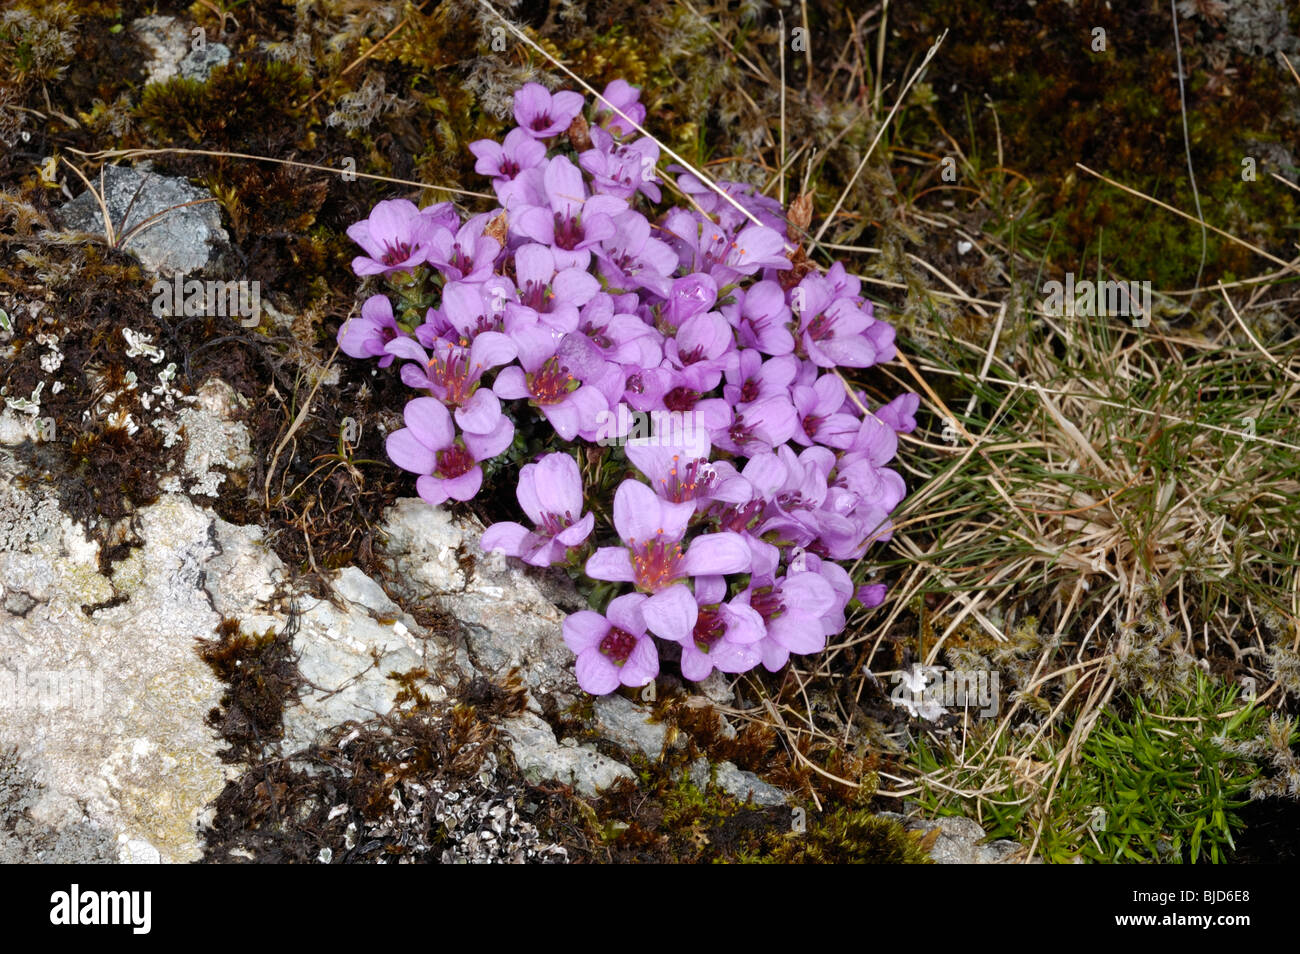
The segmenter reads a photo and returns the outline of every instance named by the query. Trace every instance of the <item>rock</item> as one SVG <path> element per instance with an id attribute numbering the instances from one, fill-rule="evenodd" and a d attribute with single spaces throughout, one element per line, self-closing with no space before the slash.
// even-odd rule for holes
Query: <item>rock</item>
<path id="1" fill-rule="evenodd" d="M 533 782 L 553 780 L 572 785 L 577 792 L 588 797 L 594 797 L 621 779 L 635 780 L 634 774 L 627 766 L 601 754 L 592 747 L 574 744 L 571 739 L 557 742 L 551 726 L 534 713 L 527 712 L 503 721 L 502 729 L 519 769 Z"/>
<path id="2" fill-rule="evenodd" d="M 250 437 L 246 425 L 231 420 L 233 409 L 239 398 L 228 385 L 216 379 L 210 379 L 199 389 L 194 406 L 181 408 L 176 415 L 177 423 L 164 438 L 164 446 L 172 446 L 179 432 L 185 435 L 185 452 L 180 475 L 170 474 L 161 482 L 161 489 L 170 492 L 188 491 L 192 495 L 216 497 L 220 486 L 227 478 L 227 471 L 238 471 L 252 464 Z M 169 423 L 164 419 L 156 419 L 153 424 L 165 427 Z"/>
<path id="3" fill-rule="evenodd" d="M 598 698 L 594 701 L 595 726 L 602 736 L 628 750 L 652 759 L 660 759 L 667 739 L 667 726 L 648 721 L 649 713 L 648 709 L 620 695 L 611 695 Z"/>
<path id="4" fill-rule="evenodd" d="M 360 722 L 391 711 L 400 687 L 389 675 L 424 668 L 444 683 L 455 685 L 459 677 L 448 660 L 453 653 L 449 644 L 426 634 L 382 594 L 382 589 L 359 570 L 351 567 L 339 574 L 335 589 L 340 605 L 312 597 L 277 593 L 288 574 L 279 558 L 264 546 L 260 528 L 235 526 L 216 519 L 214 532 L 222 551 L 206 566 L 213 606 L 220 614 L 238 619 L 246 633 L 284 628 L 293 615 L 295 657 L 305 683 L 298 704 L 285 709 L 283 750 L 287 753 L 307 748 L 322 730 L 353 720 Z M 435 684 L 428 690 L 432 699 L 445 695 L 445 687 Z M 376 620 L 373 610 L 388 618 Z"/>
<path id="5" fill-rule="evenodd" d="M 84 818 L 62 829 L 34 822 L 29 811 L 42 799 L 43 789 L 14 751 L 0 749 L 0 864 L 64 863 L 83 864 L 109 863 L 116 858 L 114 842 L 109 833 Z"/>
<path id="6" fill-rule="evenodd" d="M 1300 41 L 1289 30 L 1287 5 L 1285 0 L 1238 0 L 1225 11 L 1223 28 L 1228 42 L 1242 53 L 1249 55 L 1259 55 L 1271 57 L 1278 52 L 1291 53 L 1300 48 Z M 1280 70 L 1285 74 L 1285 65 Z"/>
<path id="7" fill-rule="evenodd" d="M 151 55 L 145 66 L 148 74 L 145 84 L 163 82 L 178 74 L 180 64 L 190 48 L 190 33 L 184 24 L 175 17 L 162 15 L 134 19 L 131 24 L 132 31 Z"/>
<path id="8" fill-rule="evenodd" d="M 388 511 L 382 528 L 387 538 L 381 552 L 395 593 L 405 602 L 418 603 L 431 600 L 460 624 L 472 664 L 485 675 L 499 680 L 516 668 L 534 698 L 529 706 L 540 713 L 537 697 L 548 695 L 562 708 L 577 700 L 579 691 L 572 669 L 573 657 L 560 635 L 564 615 L 544 593 L 538 583 L 499 553 L 487 554 L 478 547 L 482 529 L 455 518 L 445 509 L 432 507 L 418 498 L 401 499 Z"/>
<path id="9" fill-rule="evenodd" d="M 711 772 L 708 760 L 700 757 L 689 765 L 689 775 L 693 784 L 702 791 L 711 783 L 742 801 L 752 800 L 754 806 L 771 807 L 785 805 L 789 798 L 784 792 L 764 781 L 753 773 L 741 770 L 729 761 L 718 763 Z"/>
<path id="10" fill-rule="evenodd" d="M 987 835 L 978 823 L 972 819 L 955 816 L 945 816 L 930 820 L 907 816 L 892 812 L 882 812 L 880 816 L 900 821 L 908 831 L 917 831 L 927 835 L 938 829 L 939 833 L 930 850 L 930 855 L 936 864 L 998 864 L 1008 862 L 1020 853 L 1020 844 L 1006 839 L 984 843 Z"/>
<path id="11" fill-rule="evenodd" d="M 215 67 L 227 64 L 230 59 L 230 50 L 222 43 L 207 43 L 196 49 L 191 49 L 179 63 L 179 73 L 183 78 L 204 81 Z"/>
<path id="12" fill-rule="evenodd" d="M 136 514 L 143 544 L 114 566 L 111 578 L 99 573 L 96 548 L 64 517 L 57 531 L 38 517 L 20 537 L 20 547 L 0 550 L 0 576 L 8 594 L 24 594 L 22 614 L 0 609 L 0 747 L 11 746 L 42 792 L 26 814 L 34 825 L 74 838 L 89 825 L 106 833 L 110 845 L 119 837 L 151 844 L 164 861 L 192 861 L 199 855 L 194 822 L 199 811 L 219 793 L 227 775 L 217 756 L 218 742 L 203 720 L 219 699 L 222 687 L 194 651 L 194 638 L 211 635 L 218 620 L 200 584 L 203 562 L 215 552 L 208 518 L 182 498 L 168 497 Z M 41 514 L 40 502 L 19 508 L 20 514 Z M 28 492 L 10 487 L 10 497 Z"/>
<path id="13" fill-rule="evenodd" d="M 712 703 L 719 705 L 728 705 L 734 701 L 735 695 L 732 686 L 733 679 L 717 670 L 713 670 L 706 679 L 695 685 L 696 690 Z"/>
<path id="14" fill-rule="evenodd" d="M 228 242 L 228 236 L 222 227 L 218 208 L 209 191 L 191 185 L 185 179 L 161 176 L 142 166 L 106 166 L 103 170 L 103 198 L 113 224 L 114 233 L 123 249 L 137 256 L 147 270 L 166 276 L 202 271 L 214 257 L 219 248 Z M 104 220 L 95 195 L 88 190 L 63 206 L 59 213 L 65 228 L 105 235 Z M 97 191 L 100 187 L 98 178 L 90 180 Z"/>

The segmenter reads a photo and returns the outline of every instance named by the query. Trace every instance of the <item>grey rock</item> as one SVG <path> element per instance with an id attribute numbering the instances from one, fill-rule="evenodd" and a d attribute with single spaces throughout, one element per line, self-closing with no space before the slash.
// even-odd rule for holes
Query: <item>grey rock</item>
<path id="1" fill-rule="evenodd" d="M 164 82 L 178 74 L 180 63 L 190 48 L 190 33 L 186 26 L 174 16 L 157 15 L 134 19 L 130 28 L 150 55 L 149 60 L 144 64 L 147 74 L 146 84 Z"/>
<path id="2" fill-rule="evenodd" d="M 185 179 L 161 176 L 142 166 L 106 166 L 103 170 L 103 198 L 113 225 L 114 233 L 122 248 L 134 254 L 148 270 L 165 276 L 202 271 L 229 239 L 222 226 L 217 205 L 208 191 L 192 185 Z M 88 190 L 63 206 L 60 213 L 64 226 L 70 230 L 106 234 L 103 217 L 94 194 Z M 100 190 L 99 179 L 91 179 L 94 190 Z"/>
<path id="3" fill-rule="evenodd" d="M 550 725 L 534 713 L 527 712 L 503 721 L 502 730 L 517 765 L 526 777 L 535 782 L 554 780 L 571 785 L 583 796 L 595 797 L 621 779 L 635 780 L 631 769 L 588 746 L 574 744 L 568 739 L 558 743 Z"/>
<path id="4" fill-rule="evenodd" d="M 199 856 L 194 824 L 198 811 L 219 794 L 227 775 L 216 754 L 218 743 L 203 719 L 220 698 L 221 686 L 194 650 L 194 637 L 210 636 L 219 620 L 198 582 L 203 561 L 214 553 L 210 520 L 183 498 L 167 497 L 136 514 L 143 544 L 114 566 L 111 578 L 99 573 L 97 550 L 66 517 L 59 534 L 49 533 L 19 549 L 0 552 L 0 574 L 7 592 L 24 594 L 22 615 L 0 609 L 0 748 L 10 745 L 41 788 L 40 798 L 28 810 L 35 846 L 49 842 L 49 830 L 65 832 L 64 849 L 84 841 L 77 826 L 91 825 L 119 845 L 133 840 L 149 844 L 162 860 L 187 862 Z M 116 597 L 125 603 L 92 609 Z"/>
<path id="5" fill-rule="evenodd" d="M 183 78 L 204 81 L 215 67 L 227 64 L 230 59 L 230 49 L 223 44 L 214 42 L 205 44 L 197 49 L 191 49 L 179 63 L 179 73 Z"/>
<path id="6" fill-rule="evenodd" d="M 572 654 L 562 641 L 561 626 L 564 616 L 533 578 L 507 562 L 504 555 L 483 553 L 479 545 L 481 528 L 456 519 L 445 509 L 432 507 L 416 497 L 398 501 L 386 514 L 383 529 L 387 537 L 382 553 L 395 594 L 406 603 L 431 601 L 459 622 L 472 664 L 484 675 L 500 679 L 516 668 L 534 697 L 548 695 L 562 708 L 577 699 L 579 691 L 572 669 Z M 531 706 L 541 712 L 535 697 Z"/>
<path id="7" fill-rule="evenodd" d="M 30 812 L 41 800 L 43 788 L 13 750 L 0 750 L 0 864 L 63 863 L 86 864 L 108 863 L 117 859 L 117 851 L 112 838 L 106 831 L 84 820 L 59 828 L 33 821 Z"/>
<path id="8" fill-rule="evenodd" d="M 786 793 L 764 781 L 753 773 L 742 770 L 729 761 L 716 764 L 711 772 L 709 761 L 701 757 L 689 765 L 689 775 L 693 784 L 702 791 L 711 783 L 742 801 L 752 800 L 753 804 L 762 807 L 784 806 L 789 800 Z"/>
<path id="9" fill-rule="evenodd" d="M 341 598 L 375 613 L 390 615 L 404 615 L 380 585 L 356 567 L 347 567 L 339 571 L 332 583 L 335 593 Z"/>
<path id="10" fill-rule="evenodd" d="M 629 751 L 633 751 L 651 759 L 657 759 L 662 755 L 667 739 L 667 726 L 648 721 L 649 709 L 617 694 L 596 698 L 593 707 L 596 727 L 604 737 Z"/>
<path id="11" fill-rule="evenodd" d="M 936 864 L 999 864 L 1009 862 L 1020 854 L 1020 844 L 1005 838 L 986 843 L 987 835 L 976 821 L 965 817 L 945 816 L 934 819 L 922 819 L 891 812 L 881 812 L 880 816 L 899 821 L 908 830 L 928 835 L 937 829 L 939 834 L 930 850 L 930 855 Z"/>
<path id="12" fill-rule="evenodd" d="M 1300 49 L 1300 41 L 1289 30 L 1287 3 L 1283 0 L 1235 0 L 1226 12 L 1224 27 L 1228 42 L 1242 53 L 1269 56 L 1279 52 L 1288 53 Z"/>
<path id="13" fill-rule="evenodd" d="M 720 705 L 727 705 L 733 702 L 736 697 L 732 688 L 734 677 L 730 677 L 715 669 L 705 680 L 694 685 L 698 692 L 711 702 Z"/>
<path id="14" fill-rule="evenodd" d="M 458 680 L 447 661 L 451 654 L 449 644 L 419 631 L 411 617 L 376 619 L 366 601 L 373 602 L 383 616 L 395 609 L 380 587 L 354 567 L 339 573 L 335 586 L 340 604 L 294 593 L 286 585 L 288 574 L 280 559 L 264 545 L 260 528 L 235 526 L 216 519 L 214 526 L 220 552 L 205 566 L 213 606 L 220 614 L 238 619 L 246 632 L 282 629 L 294 618 L 294 648 L 299 671 L 306 682 L 298 704 L 285 709 L 283 749 L 289 753 L 309 746 L 322 730 L 350 721 L 364 721 L 392 710 L 399 687 L 390 675 L 424 667 L 454 685 Z M 431 699 L 445 696 L 445 687 L 435 684 L 428 689 Z"/>

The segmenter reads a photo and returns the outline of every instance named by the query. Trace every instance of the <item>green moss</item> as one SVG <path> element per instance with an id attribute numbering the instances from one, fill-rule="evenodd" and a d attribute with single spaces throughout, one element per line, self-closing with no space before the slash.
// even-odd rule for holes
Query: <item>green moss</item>
<path id="1" fill-rule="evenodd" d="M 810 823 L 806 833 L 791 832 L 767 843 L 767 853 L 741 859 L 748 863 L 798 864 L 932 864 L 919 835 L 905 830 L 897 820 L 880 817 L 867 809 L 841 806 L 827 816 Z"/>

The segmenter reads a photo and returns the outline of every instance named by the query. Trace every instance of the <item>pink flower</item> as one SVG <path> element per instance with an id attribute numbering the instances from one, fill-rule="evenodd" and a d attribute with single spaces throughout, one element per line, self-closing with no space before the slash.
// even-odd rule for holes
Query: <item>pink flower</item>
<path id="1" fill-rule="evenodd" d="M 698 535 L 684 550 L 683 539 L 689 522 L 696 509 L 693 502 L 673 503 L 660 498 L 651 488 L 635 480 L 627 479 L 619 486 L 614 498 L 614 524 L 626 547 L 601 547 L 586 563 L 586 574 L 594 579 L 632 583 L 642 592 L 655 595 L 655 605 L 667 608 L 684 593 L 690 596 L 681 583 L 690 577 L 747 572 L 751 558 L 749 547 L 739 534 L 728 532 Z M 681 616 L 676 608 L 670 613 L 676 621 L 656 628 L 658 634 L 670 638 L 682 637 Z"/>
<path id="2" fill-rule="evenodd" d="M 394 354 L 387 350 L 386 345 L 397 340 L 410 340 L 396 324 L 390 300 L 383 295 L 374 295 L 363 304 L 360 316 L 351 318 L 340 327 L 338 341 L 340 349 L 350 356 L 356 358 L 379 357 L 378 367 L 387 368 L 394 360 Z"/>
<path id="3" fill-rule="evenodd" d="M 508 447 L 514 435 L 514 425 L 497 410 L 495 424 L 490 432 L 482 434 L 467 432 L 457 437 L 450 413 L 438 398 L 422 397 L 409 401 L 404 410 L 405 427 L 389 435 L 385 444 L 389 457 L 402 469 L 421 475 L 417 481 L 417 493 L 435 507 L 450 499 L 465 501 L 473 498 L 480 488 L 483 476 L 479 461 L 498 455 Z M 480 401 L 495 400 L 491 392 L 483 391 Z"/>
<path id="4" fill-rule="evenodd" d="M 609 83 L 597 101 L 596 115 L 599 120 L 607 125 L 609 129 L 617 135 L 625 136 L 632 134 L 635 130 L 628 120 L 638 125 L 643 125 L 646 117 L 646 107 L 639 102 L 640 90 L 621 79 L 615 79 Z"/>
<path id="5" fill-rule="evenodd" d="M 658 654 L 652 638 L 646 633 L 646 623 L 641 611 L 646 597 L 639 594 L 627 594 L 611 601 L 604 616 L 593 611 L 581 611 L 573 614 L 564 621 L 562 631 L 565 642 L 577 656 L 575 671 L 579 684 L 586 692 L 596 695 L 605 695 L 621 685 L 636 687 L 644 686 L 655 679 L 659 670 Z"/>
<path id="6" fill-rule="evenodd" d="M 549 566 L 564 560 L 570 548 L 581 545 L 594 528 L 594 514 L 581 515 L 583 503 L 582 483 L 578 467 L 573 458 L 561 453 L 551 453 L 535 463 L 521 467 L 516 498 L 537 529 L 532 531 L 515 522 L 496 522 L 482 534 L 481 545 L 485 551 L 500 550 L 534 566 Z"/>
<path id="7" fill-rule="evenodd" d="M 529 135 L 536 139 L 544 139 L 563 133 L 580 113 L 584 103 L 583 97 L 578 93 L 570 91 L 562 91 L 552 94 L 543 86 L 537 83 L 528 83 L 516 92 L 514 99 L 514 116 L 520 127 Z"/>
<path id="8" fill-rule="evenodd" d="M 402 198 L 378 202 L 368 218 L 354 224 L 347 229 L 348 236 L 365 250 L 366 255 L 354 258 L 351 266 L 358 276 L 384 274 L 413 269 L 424 262 L 427 247 L 441 230 L 435 215 L 423 215 L 413 202 Z"/>

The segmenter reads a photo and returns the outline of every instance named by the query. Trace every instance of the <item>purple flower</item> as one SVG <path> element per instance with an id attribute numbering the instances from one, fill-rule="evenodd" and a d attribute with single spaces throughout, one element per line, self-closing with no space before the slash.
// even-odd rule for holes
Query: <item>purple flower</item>
<path id="1" fill-rule="evenodd" d="M 590 248 L 603 240 L 612 238 L 616 232 L 612 216 L 626 210 L 626 201 L 613 196 L 598 195 L 588 198 L 581 171 L 565 156 L 556 156 L 550 160 L 543 175 L 543 182 L 546 204 L 521 207 L 514 217 L 510 226 L 516 233 L 544 245 L 552 246 L 557 267 L 586 269 L 590 263 Z"/>
<path id="2" fill-rule="evenodd" d="M 691 318 L 710 311 L 717 301 L 718 283 L 706 273 L 692 272 L 672 282 L 662 312 L 662 321 L 675 333 L 678 328 Z"/>
<path id="3" fill-rule="evenodd" d="M 562 91 L 552 94 L 543 86 L 537 83 L 528 83 L 516 92 L 514 98 L 514 115 L 519 127 L 535 139 L 545 139 L 565 132 L 583 108 L 584 100 L 581 94 L 570 91 Z"/>
<path id="4" fill-rule="evenodd" d="M 534 532 L 515 522 L 495 523 L 484 532 L 480 544 L 485 551 L 501 550 L 534 566 L 548 566 L 564 561 L 570 548 L 578 546 L 586 540 L 594 526 L 594 514 L 581 515 L 583 502 L 582 484 L 578 467 L 573 458 L 561 453 L 551 453 L 535 463 L 521 467 L 516 498 L 536 527 Z"/>
<path id="5" fill-rule="evenodd" d="M 353 258 L 352 267 L 357 276 L 384 274 L 413 269 L 424 262 L 426 247 L 440 230 L 435 216 L 424 216 L 412 201 L 403 199 L 378 201 L 368 218 L 354 224 L 347 229 L 348 236 L 365 250 L 366 255 Z"/>
<path id="6" fill-rule="evenodd" d="M 404 331 L 397 326 L 389 299 L 383 295 L 374 295 L 363 304 L 360 315 L 349 319 L 339 328 L 338 341 L 340 349 L 350 356 L 356 358 L 366 358 L 379 357 L 378 367 L 387 368 L 394 360 L 394 355 L 386 350 L 386 345 L 398 339 L 408 340 Z"/>
<path id="7" fill-rule="evenodd" d="M 664 342 L 664 357 L 668 367 L 690 373 L 696 388 L 702 392 L 712 391 L 722 378 L 722 372 L 734 344 L 732 329 L 718 312 L 707 312 L 690 317 L 682 322 L 675 335 Z"/>
<path id="8" fill-rule="evenodd" d="M 623 199 L 630 199 L 639 191 L 654 203 L 661 200 L 661 192 L 653 180 L 655 166 L 659 157 L 659 147 L 649 138 L 642 138 L 630 143 L 619 144 L 605 131 L 597 127 L 590 130 L 594 148 L 583 152 L 579 157 L 579 164 L 592 178 L 594 187 L 597 191 Z"/>
<path id="9" fill-rule="evenodd" d="M 662 359 L 662 338 L 656 331 L 634 314 L 616 313 L 613 297 L 601 292 L 582 308 L 577 330 L 588 337 L 606 360 L 635 368 L 657 367 Z"/>
<path id="10" fill-rule="evenodd" d="M 733 533 L 706 534 L 695 537 L 687 550 L 683 551 L 683 538 L 695 507 L 693 503 L 671 503 L 659 498 L 650 487 L 629 478 L 619 486 L 614 498 L 614 525 L 626 547 L 602 547 L 587 561 L 586 574 L 595 579 L 632 583 L 644 593 L 657 594 L 675 586 L 687 577 L 745 572 L 749 568 L 750 552 L 742 537 Z"/>
<path id="11" fill-rule="evenodd" d="M 680 166 L 672 165 L 667 168 L 677 176 L 677 184 L 682 191 L 695 197 L 695 201 L 705 213 L 715 216 L 718 223 L 722 228 L 733 231 L 752 222 L 740 209 L 746 210 L 757 219 L 758 223 L 784 235 L 787 228 L 785 213 L 780 203 L 774 199 L 761 195 L 752 184 L 721 180 L 715 183 L 721 191 L 735 200 L 736 205 L 721 196 L 714 190 Z"/>
<path id="12" fill-rule="evenodd" d="M 420 210 L 420 214 L 428 218 L 438 227 L 454 233 L 460 226 L 461 220 L 452 202 L 447 201 L 428 206 Z"/>
<path id="13" fill-rule="evenodd" d="M 787 269 L 791 267 L 785 252 L 785 239 L 781 233 L 767 226 L 749 225 L 739 231 L 735 236 L 696 212 L 676 208 L 668 213 L 663 228 L 678 239 L 678 252 L 681 263 L 689 272 L 707 272 L 720 283 L 726 284 L 764 268 Z"/>
<path id="14" fill-rule="evenodd" d="M 852 415 L 841 411 L 845 404 L 846 391 L 843 381 L 832 373 L 820 377 L 812 386 L 800 385 L 793 389 L 792 398 L 799 416 L 800 426 L 793 435 L 793 439 L 800 444 L 808 445 L 814 442 L 828 446 L 842 449 L 850 447 L 857 437 L 860 427 L 859 419 Z"/>
<path id="15" fill-rule="evenodd" d="M 483 372 L 514 360 L 517 354 L 515 344 L 507 335 L 496 332 L 483 332 L 474 337 L 468 347 L 441 338 L 432 342 L 433 357 L 408 338 L 399 339 L 390 344 L 388 353 L 417 362 L 402 366 L 401 377 L 403 383 L 414 389 L 426 390 L 450 407 L 464 406 L 477 391 Z"/>
<path id="16" fill-rule="evenodd" d="M 556 352 L 558 343 L 552 330 L 538 326 L 521 330 L 514 336 L 519 348 L 521 367 L 512 365 L 499 372 L 492 389 L 503 399 L 527 399 L 540 409 L 560 437 L 566 441 L 582 434 L 586 440 L 594 437 L 598 415 L 608 409 L 608 401 L 596 386 L 582 383 Z"/>
<path id="17" fill-rule="evenodd" d="M 834 297 L 835 289 L 825 277 L 814 273 L 806 276 L 791 293 L 799 315 L 799 338 L 803 351 L 813 363 L 822 368 L 847 367 L 865 367 L 875 364 L 880 356 L 875 339 L 884 337 L 881 333 L 867 334 L 869 327 L 874 323 L 868 302 L 866 312 L 849 299 Z M 892 346 L 892 328 L 885 343 Z M 891 327 L 882 323 L 882 329 Z"/>
<path id="18" fill-rule="evenodd" d="M 608 84 L 602 94 L 598 97 L 596 107 L 596 116 L 599 121 L 606 123 L 609 129 L 617 135 L 630 135 L 636 130 L 628 121 L 643 126 L 646 115 L 646 107 L 639 102 L 640 90 L 621 79 L 615 79 Z"/>
<path id="19" fill-rule="evenodd" d="M 652 413 L 665 410 L 678 415 L 692 415 L 694 424 L 704 426 L 712 439 L 713 435 L 729 426 L 733 418 L 731 407 L 722 398 L 704 398 L 698 368 L 690 367 L 681 371 L 663 366 L 643 371 L 635 371 L 626 377 L 624 399 L 629 405 L 639 411 Z"/>
<path id="20" fill-rule="evenodd" d="M 585 270 L 578 268 L 564 268 L 557 271 L 555 255 L 548 246 L 529 242 L 515 251 L 516 274 L 520 303 L 536 312 L 544 324 L 559 331 L 568 332 L 576 330 L 578 326 L 579 309 L 590 301 L 600 289 L 600 282 Z"/>
<path id="21" fill-rule="evenodd" d="M 613 217 L 616 233 L 593 248 L 601 274 L 612 289 L 632 291 L 642 288 L 661 296 L 667 295 L 671 285 L 671 275 L 678 265 L 677 255 L 666 243 L 651 237 L 651 226 L 645 216 L 633 210 L 627 210 Z"/>
<path id="22" fill-rule="evenodd" d="M 646 625 L 641 609 L 647 597 L 639 594 L 628 594 L 611 600 L 604 616 L 593 611 L 580 611 L 569 616 L 563 623 L 562 632 L 566 644 L 577 655 L 575 674 L 583 690 L 594 695 L 603 695 L 611 692 L 621 685 L 636 687 L 644 686 L 655 679 L 659 670 L 658 654 L 652 638 L 646 633 Z"/>
<path id="23" fill-rule="evenodd" d="M 910 433 L 915 430 L 917 423 L 914 415 L 919 406 L 920 396 L 915 393 L 906 393 L 895 398 L 875 412 L 876 417 L 890 426 L 898 433 Z"/>
<path id="24" fill-rule="evenodd" d="M 792 317 L 791 312 L 785 301 L 785 294 L 778 283 L 773 281 L 759 281 L 737 295 L 744 296 L 739 305 L 724 306 L 722 310 L 736 329 L 739 343 L 746 348 L 751 348 L 772 356 L 789 355 L 794 349 L 794 339 L 788 327 Z"/>
<path id="25" fill-rule="evenodd" d="M 791 354 L 764 360 L 757 349 L 746 349 L 727 355 L 726 379 L 728 383 L 723 387 L 723 397 L 731 405 L 748 404 L 771 397 L 790 397 L 790 387 L 799 369 L 799 362 Z"/>
<path id="26" fill-rule="evenodd" d="M 750 585 L 736 598 L 736 602 L 750 607 L 763 619 L 766 635 L 754 646 L 762 656 L 763 666 L 773 673 L 785 665 L 791 653 L 806 654 L 818 652 L 825 648 L 826 637 L 836 630 L 827 625 L 825 616 L 834 611 L 837 595 L 829 582 L 815 571 L 793 572 L 779 578 L 774 575 L 779 556 L 775 547 L 757 542 L 754 555 L 755 568 Z"/>
<path id="27" fill-rule="evenodd" d="M 752 497 L 752 488 L 728 461 L 710 462 L 708 437 L 700 427 L 688 435 L 682 427 L 676 441 L 650 440 L 644 443 L 629 441 L 624 448 L 627 457 L 649 480 L 651 485 L 660 496 L 672 503 L 696 502 L 699 508 L 715 500 L 730 503 L 745 503 Z"/>
<path id="28" fill-rule="evenodd" d="M 510 131 L 501 144 L 489 139 L 475 141 L 469 145 L 470 152 L 477 157 L 475 172 L 502 181 L 514 180 L 522 171 L 545 164 L 546 148 L 524 129 L 517 128 Z"/>
<path id="29" fill-rule="evenodd" d="M 788 396 L 775 395 L 735 409 L 732 421 L 727 427 L 714 430 L 711 434 L 714 444 L 730 453 L 748 456 L 770 450 L 787 441 L 793 436 L 798 426 L 797 411 Z"/>
<path id="30" fill-rule="evenodd" d="M 682 651 L 680 663 L 682 674 L 686 679 L 697 682 L 706 679 L 714 669 L 731 674 L 746 672 L 763 661 L 757 644 L 767 635 L 763 619 L 753 608 L 738 600 L 725 602 L 726 586 L 722 576 L 698 577 L 695 584 L 695 601 L 699 607 L 688 637 L 681 642 Z"/>
<path id="31" fill-rule="evenodd" d="M 887 590 L 886 584 L 881 583 L 877 584 L 863 584 L 856 589 L 854 597 L 864 608 L 873 608 L 882 604 L 885 598 Z"/>
<path id="32" fill-rule="evenodd" d="M 409 401 L 404 410 L 405 427 L 389 435 L 386 442 L 387 455 L 402 469 L 421 475 L 417 481 L 417 493 L 431 505 L 440 505 L 448 499 L 469 500 L 477 494 L 482 482 L 482 472 L 478 462 L 504 452 L 513 439 L 514 425 L 498 412 L 495 425 L 489 433 L 466 433 L 457 437 L 451 415 L 439 399 L 422 397 Z M 482 392 L 487 397 L 491 392 Z"/>
<path id="33" fill-rule="evenodd" d="M 482 282 L 492 275 L 495 260 L 501 251 L 501 245 L 497 240 L 483 234 L 486 227 L 493 218 L 495 213 L 482 213 L 466 221 L 454 235 L 449 231 L 438 229 L 430 240 L 426 254 L 426 261 L 444 274 L 449 281 L 460 281 L 472 283 Z"/>

